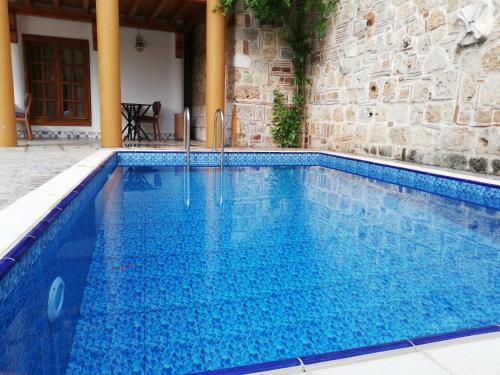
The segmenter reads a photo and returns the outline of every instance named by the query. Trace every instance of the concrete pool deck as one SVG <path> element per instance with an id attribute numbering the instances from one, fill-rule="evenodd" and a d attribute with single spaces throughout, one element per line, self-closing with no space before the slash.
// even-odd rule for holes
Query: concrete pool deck
<path id="1" fill-rule="evenodd" d="M 8 168 L 0 168 L 0 181 L 10 181 L 15 178 L 14 185 L 8 184 L 0 193 L 0 201 L 5 201 L 8 207 L 0 211 L 0 257 L 38 221 L 81 181 L 115 150 L 100 150 L 96 152 L 97 146 L 91 143 L 77 142 L 73 144 L 55 142 L 52 146 L 43 141 L 41 145 L 31 145 L 23 149 L 0 149 L 0 161 L 10 160 L 11 164 Z M 493 333 L 452 340 L 410 348 L 356 357 L 300 367 L 291 368 L 270 372 L 276 374 L 285 374 L 312 373 L 318 375 L 336 374 L 353 375 L 438 375 L 442 374 L 455 375 L 500 375 L 500 333 Z M 355 157 L 361 160 L 375 160 L 384 164 L 408 167 L 413 169 L 453 176 L 462 176 L 468 179 L 485 182 L 500 186 L 500 178 L 420 166 L 416 166 L 405 163 L 369 158 Z M 167 147 L 163 145 L 158 147 L 170 151 L 179 149 L 178 144 L 173 143 Z M 201 147 L 193 147 L 193 151 L 207 150 Z M 247 149 L 238 151 L 264 151 L 266 150 Z M 71 167 L 76 158 L 77 163 Z M 228 152 L 235 151 L 228 148 Z"/>
<path id="2" fill-rule="evenodd" d="M 97 150 L 98 146 L 95 142 L 73 141 L 55 141 L 45 140 L 43 141 L 33 141 L 28 144 L 25 142 L 20 143 L 20 147 L 12 148 L 1 148 L 0 151 L 0 190 L 0 211 L 15 201 L 41 185 Z"/>

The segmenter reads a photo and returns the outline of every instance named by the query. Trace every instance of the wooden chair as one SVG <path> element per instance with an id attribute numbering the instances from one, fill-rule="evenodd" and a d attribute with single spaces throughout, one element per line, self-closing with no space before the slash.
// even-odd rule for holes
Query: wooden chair
<path id="1" fill-rule="evenodd" d="M 32 96 L 30 93 L 26 93 L 25 98 L 25 108 L 24 112 L 16 112 L 16 121 L 19 122 L 24 122 L 26 129 L 27 134 L 27 138 L 28 140 L 32 140 L 32 133 L 30 121 L 30 116 L 32 101 Z"/>
<path id="2" fill-rule="evenodd" d="M 155 140 L 160 140 L 161 137 L 159 123 L 159 116 L 161 109 L 161 101 L 157 101 L 153 103 L 152 108 L 153 112 L 153 116 L 142 116 L 139 121 L 142 125 L 142 123 L 150 123 L 153 125 L 154 139 Z"/>

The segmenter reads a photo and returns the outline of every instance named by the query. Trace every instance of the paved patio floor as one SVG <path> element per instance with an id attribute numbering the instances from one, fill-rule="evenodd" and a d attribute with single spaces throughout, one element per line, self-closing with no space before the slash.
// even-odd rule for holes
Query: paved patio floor
<path id="1" fill-rule="evenodd" d="M 41 141 L 33 141 L 28 144 L 25 142 L 20 141 L 20 147 L 14 148 L 0 148 L 0 210 L 4 208 L 23 196 L 82 159 L 96 151 L 99 147 L 97 143 L 85 140 L 67 141 L 58 141 L 45 140 Z"/>

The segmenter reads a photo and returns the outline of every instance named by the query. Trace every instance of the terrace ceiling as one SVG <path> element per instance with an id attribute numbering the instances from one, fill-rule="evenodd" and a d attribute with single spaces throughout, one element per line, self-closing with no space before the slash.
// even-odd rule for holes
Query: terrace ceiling
<path id="1" fill-rule="evenodd" d="M 206 0 L 119 0 L 120 12 L 120 26 L 167 31 L 183 31 L 201 22 L 205 15 Z M 31 15 L 95 23 L 96 5 L 96 0 L 9 0 L 9 10 L 18 14 Z"/>

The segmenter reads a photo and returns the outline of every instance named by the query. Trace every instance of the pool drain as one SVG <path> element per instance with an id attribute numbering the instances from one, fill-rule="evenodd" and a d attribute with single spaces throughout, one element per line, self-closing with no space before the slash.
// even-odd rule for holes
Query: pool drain
<path id="1" fill-rule="evenodd" d="M 65 285 L 64 280 L 60 277 L 56 277 L 52 283 L 49 293 L 48 304 L 47 312 L 49 321 L 52 322 L 59 317 L 63 306 L 64 300 Z"/>

